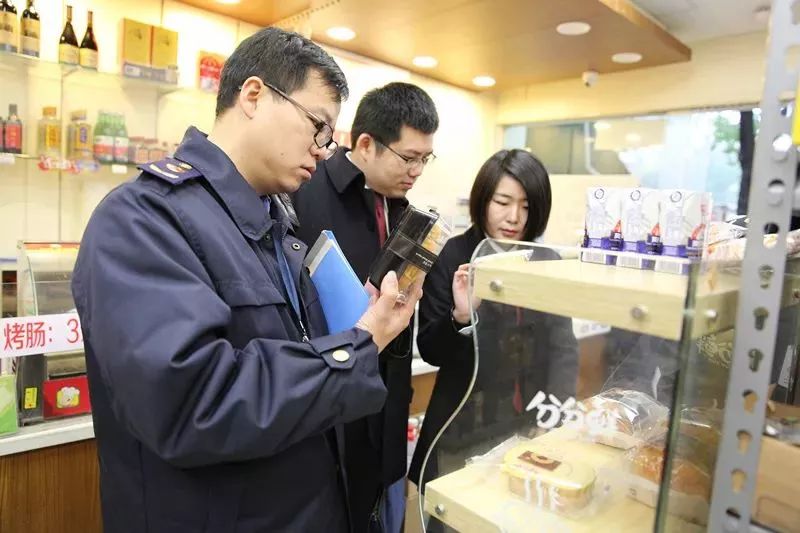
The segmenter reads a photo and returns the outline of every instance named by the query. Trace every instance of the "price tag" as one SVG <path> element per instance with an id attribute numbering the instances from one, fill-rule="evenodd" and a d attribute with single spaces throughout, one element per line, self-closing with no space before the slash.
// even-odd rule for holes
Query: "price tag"
<path id="1" fill-rule="evenodd" d="M 587 320 L 575 318 L 573 318 L 573 332 L 577 340 L 593 336 L 600 335 L 610 332 L 610 326 Z"/>
<path id="2" fill-rule="evenodd" d="M 112 174 L 122 175 L 127 174 L 128 170 L 126 165 L 116 164 L 112 164 L 111 166 L 111 170 Z"/>
<path id="3" fill-rule="evenodd" d="M 0 164 L 5 165 L 13 165 L 15 162 L 15 157 L 13 154 L 9 153 L 0 153 Z"/>
<path id="4" fill-rule="evenodd" d="M 83 341 L 79 318 L 76 312 L 67 314 L 47 315 L 0 319 L 0 358 L 25 356 L 35 354 L 78 350 L 83 348 Z"/>

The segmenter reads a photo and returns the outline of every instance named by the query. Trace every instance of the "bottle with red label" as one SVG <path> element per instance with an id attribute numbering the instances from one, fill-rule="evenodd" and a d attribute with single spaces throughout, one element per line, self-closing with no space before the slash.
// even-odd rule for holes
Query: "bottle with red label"
<path id="1" fill-rule="evenodd" d="M 17 104 L 9 104 L 9 116 L 2 129 L 3 134 L 2 145 L 3 151 L 8 153 L 21 154 L 22 152 L 23 124 L 18 115 Z"/>

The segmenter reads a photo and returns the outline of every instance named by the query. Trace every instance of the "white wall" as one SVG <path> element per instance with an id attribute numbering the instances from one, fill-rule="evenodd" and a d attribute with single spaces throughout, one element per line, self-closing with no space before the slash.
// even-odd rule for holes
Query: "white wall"
<path id="1" fill-rule="evenodd" d="M 74 74 L 66 78 L 63 99 L 56 67 L 34 69 L 21 77 L 19 71 L 4 69 L 0 60 L 0 115 L 6 116 L 9 103 L 17 103 L 26 128 L 25 150 L 34 154 L 36 143 L 36 123 L 44 105 L 58 105 L 59 116 L 68 118 L 69 112 L 83 108 L 89 110 L 89 122 L 96 123 L 98 109 L 124 112 L 129 136 L 143 135 L 177 143 L 188 125 L 195 125 L 207 131 L 213 123 L 214 97 L 186 90 L 160 97 L 153 89 L 122 87 L 119 78 Z M 455 197 L 467 195 L 478 166 L 494 151 L 496 144 L 496 105 L 493 97 L 470 92 L 414 75 L 408 71 L 332 49 L 332 53 L 347 74 L 352 96 L 342 109 L 337 129 L 349 130 L 358 100 L 370 89 L 395 80 L 415 82 L 431 94 L 439 109 L 441 126 L 435 142 L 435 150 L 439 158 L 425 173 L 409 197 L 420 206 L 435 205 L 446 213 L 455 213 Z M 0 165 L 0 257 L 15 255 L 16 240 L 79 240 L 92 209 L 113 186 L 128 177 L 105 172 L 76 175 L 38 171 L 34 160 L 13 165 Z M 257 27 L 226 17 L 206 12 L 171 0 L 134 0 L 73 0 L 73 25 L 80 41 L 85 31 L 87 9 L 94 10 L 95 34 L 100 48 L 99 69 L 105 72 L 119 73 L 120 24 L 123 16 L 179 32 L 179 85 L 189 88 L 195 87 L 197 53 L 203 50 L 229 55 L 240 41 L 256 31 Z M 61 0 L 38 0 L 36 4 L 42 18 L 42 60 L 57 61 L 57 44 L 65 13 Z"/>
<path id="2" fill-rule="evenodd" d="M 349 131 L 359 102 L 368 90 L 393 81 L 403 81 L 416 84 L 425 90 L 435 102 L 440 118 L 440 126 L 434 138 L 434 149 L 437 159 L 428 166 L 409 195 L 409 201 L 422 208 L 434 205 L 441 213 L 452 216 L 457 212 L 455 199 L 467 196 L 477 171 L 483 163 L 499 146 L 496 142 L 496 100 L 494 96 L 463 90 L 399 68 L 383 64 L 331 48 L 327 48 L 344 70 L 350 84 L 350 98 L 343 104 L 337 125 L 338 130 Z"/>

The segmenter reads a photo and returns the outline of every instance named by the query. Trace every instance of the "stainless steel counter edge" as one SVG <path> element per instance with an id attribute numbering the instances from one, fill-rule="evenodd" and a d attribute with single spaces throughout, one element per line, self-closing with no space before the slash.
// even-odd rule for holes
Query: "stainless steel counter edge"
<path id="1" fill-rule="evenodd" d="M 50 421 L 23 427 L 16 433 L 5 436 L 0 436 L 0 456 L 10 455 L 94 438 L 94 430 L 91 415 L 82 415 L 75 417 Z M 416 376 L 436 372 L 438 368 L 430 365 L 415 357 L 412 362 L 412 375 Z"/>
<path id="2" fill-rule="evenodd" d="M 91 415 L 82 415 L 69 418 L 50 421 L 23 427 L 16 433 L 5 436 L 0 436 L 0 456 L 10 455 L 94 438 L 94 433 Z"/>

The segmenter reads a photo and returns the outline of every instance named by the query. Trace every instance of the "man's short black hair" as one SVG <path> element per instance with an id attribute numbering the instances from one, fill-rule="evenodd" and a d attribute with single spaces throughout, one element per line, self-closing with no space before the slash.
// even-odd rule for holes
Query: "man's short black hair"
<path id="1" fill-rule="evenodd" d="M 551 210 L 552 198 L 548 172 L 540 161 L 524 149 L 500 150 L 485 162 L 478 173 L 471 189 L 469 205 L 472 222 L 485 234 L 487 229 L 486 218 L 487 209 L 502 177 L 508 176 L 518 181 L 527 195 L 528 207 L 528 216 L 522 240 L 531 241 L 541 236 L 545 231 Z"/>
<path id="2" fill-rule="evenodd" d="M 354 147 L 361 133 L 367 133 L 380 142 L 386 145 L 396 142 L 400 137 L 401 129 L 404 125 L 426 134 L 435 133 L 438 128 L 439 120 L 434 102 L 424 90 L 413 84 L 394 82 L 370 91 L 360 100 L 351 129 L 351 142 Z"/>
<path id="3" fill-rule="evenodd" d="M 273 27 L 269 27 L 260 30 L 240 43 L 223 67 L 216 106 L 216 117 L 233 106 L 242 85 L 250 76 L 257 76 L 290 95 L 305 86 L 310 70 L 316 71 L 340 103 L 348 97 L 348 88 L 345 75 L 332 57 L 316 44 L 298 34 Z"/>

